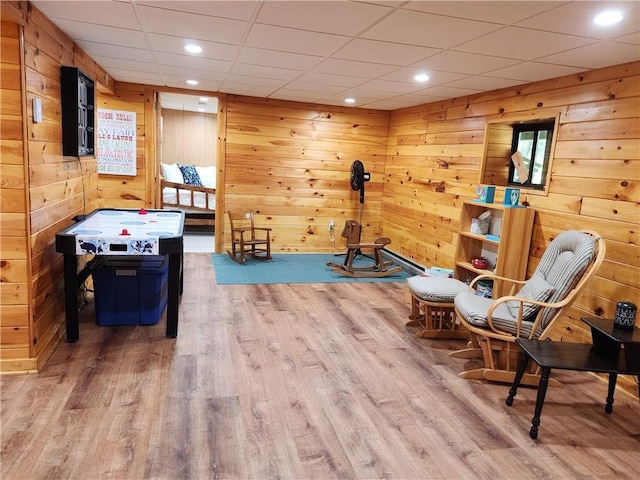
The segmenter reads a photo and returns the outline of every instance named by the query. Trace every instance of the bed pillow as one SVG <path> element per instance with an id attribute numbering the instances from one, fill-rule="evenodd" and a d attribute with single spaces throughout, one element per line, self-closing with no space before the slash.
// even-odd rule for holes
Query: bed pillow
<path id="1" fill-rule="evenodd" d="M 195 166 L 191 165 L 183 165 L 177 164 L 180 170 L 184 179 L 184 183 L 188 185 L 203 186 L 203 185 L 197 171 Z"/>
<path id="2" fill-rule="evenodd" d="M 162 175 L 165 181 L 176 183 L 184 183 L 183 176 L 180 169 L 176 163 L 171 164 L 161 163 L 161 169 Z"/>
<path id="3" fill-rule="evenodd" d="M 196 170 L 199 176 L 203 186 L 212 188 L 216 188 L 216 166 L 210 166 L 206 167 L 196 166 Z"/>
<path id="4" fill-rule="evenodd" d="M 542 302 L 546 302 L 555 290 L 555 287 L 549 283 L 540 275 L 533 275 L 523 286 L 516 296 L 523 298 L 530 299 Z M 523 320 L 529 320 L 540 309 L 539 305 L 523 302 Z M 507 301 L 508 307 L 511 313 L 515 317 L 517 318 L 520 302 L 516 301 Z"/>

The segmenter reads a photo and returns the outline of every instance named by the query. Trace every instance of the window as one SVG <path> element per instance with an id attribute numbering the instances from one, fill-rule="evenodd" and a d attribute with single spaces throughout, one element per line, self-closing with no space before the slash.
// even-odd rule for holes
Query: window
<path id="1" fill-rule="evenodd" d="M 554 126 L 554 123 L 539 123 L 535 124 L 524 124 L 514 125 L 511 150 L 512 154 L 519 152 L 524 168 L 518 170 L 514 163 L 510 161 L 508 183 L 510 185 L 542 190 L 545 186 L 549 164 Z"/>
<path id="2" fill-rule="evenodd" d="M 497 118 L 487 119 L 484 143 L 484 150 L 479 173 L 479 183 L 501 187 L 515 187 L 529 194 L 545 196 L 549 194 L 550 180 L 560 120 L 560 113 L 536 117 L 520 114 L 504 114 Z M 514 164 L 514 159 L 518 160 L 518 168 Z M 522 158 L 514 157 L 515 151 Z"/>

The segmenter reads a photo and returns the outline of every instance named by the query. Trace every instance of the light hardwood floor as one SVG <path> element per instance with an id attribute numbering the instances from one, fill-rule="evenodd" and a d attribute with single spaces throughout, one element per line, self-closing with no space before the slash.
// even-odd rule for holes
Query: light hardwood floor
<path id="1" fill-rule="evenodd" d="M 640 467 L 640 406 L 638 399 L 618 390 L 613 414 L 604 414 L 605 383 L 587 373 L 555 372 L 565 387 L 549 389 L 537 442 L 528 437 L 536 390 L 521 388 L 511 409 L 504 404 L 508 386 L 457 378 L 468 360 L 452 359 L 447 354 L 464 342 L 417 339 L 405 325 L 410 307 L 404 303 L 404 285 L 389 283 L 233 286 L 216 286 L 209 253 L 185 254 L 185 285 L 177 340 L 164 337 L 164 319 L 157 326 L 99 327 L 94 324 L 90 303 L 83 311 L 79 342 L 72 344 L 62 342 L 41 374 L 1 377 L 1 479 L 199 479 L 222 478 L 255 479 L 335 479 L 370 478 L 418 479 L 575 478 L 636 478 Z"/>

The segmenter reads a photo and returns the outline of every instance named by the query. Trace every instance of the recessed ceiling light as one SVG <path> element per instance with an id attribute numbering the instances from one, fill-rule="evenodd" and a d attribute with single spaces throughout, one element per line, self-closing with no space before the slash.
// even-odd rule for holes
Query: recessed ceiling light
<path id="1" fill-rule="evenodd" d="M 345 98 L 345 103 L 352 104 L 354 104 L 356 102 L 355 98 Z"/>
<path id="2" fill-rule="evenodd" d="M 187 80 L 186 83 L 190 85 L 198 85 L 198 81 L 196 80 Z"/>
<path id="3" fill-rule="evenodd" d="M 202 102 L 206 102 L 209 101 L 209 98 L 207 97 L 201 97 L 198 99 Z"/>
<path id="4" fill-rule="evenodd" d="M 603 26 L 607 26 L 615 24 L 621 21 L 623 17 L 622 12 L 614 10 L 608 10 L 610 11 L 605 11 L 595 16 L 594 21 L 595 24 Z"/>
<path id="5" fill-rule="evenodd" d="M 198 108 L 198 112 L 205 112 L 205 109 L 203 108 Z"/>
<path id="6" fill-rule="evenodd" d="M 184 47 L 187 52 L 196 54 L 201 52 L 202 50 L 203 49 L 199 46 L 195 44 L 189 44 Z"/>
<path id="7" fill-rule="evenodd" d="M 424 73 L 422 73 L 415 75 L 414 78 L 415 81 L 423 83 L 428 81 L 429 80 L 429 76 L 428 75 Z"/>

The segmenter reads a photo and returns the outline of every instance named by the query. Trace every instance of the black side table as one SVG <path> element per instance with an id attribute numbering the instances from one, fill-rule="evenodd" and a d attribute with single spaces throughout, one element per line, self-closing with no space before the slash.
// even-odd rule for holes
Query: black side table
<path id="1" fill-rule="evenodd" d="M 581 318 L 591 329 L 593 344 L 586 344 L 518 339 L 516 341 L 523 353 L 520 358 L 515 378 L 506 401 L 507 406 L 511 406 L 521 380 L 531 358 L 542 369 L 530 435 L 532 439 L 537 439 L 541 413 L 552 368 L 609 374 L 609 384 L 605 412 L 610 414 L 613 410 L 614 394 L 618 374 L 637 375 L 640 381 L 640 328 L 636 327 L 631 331 L 621 330 L 613 326 L 613 321 L 599 318 Z"/>

